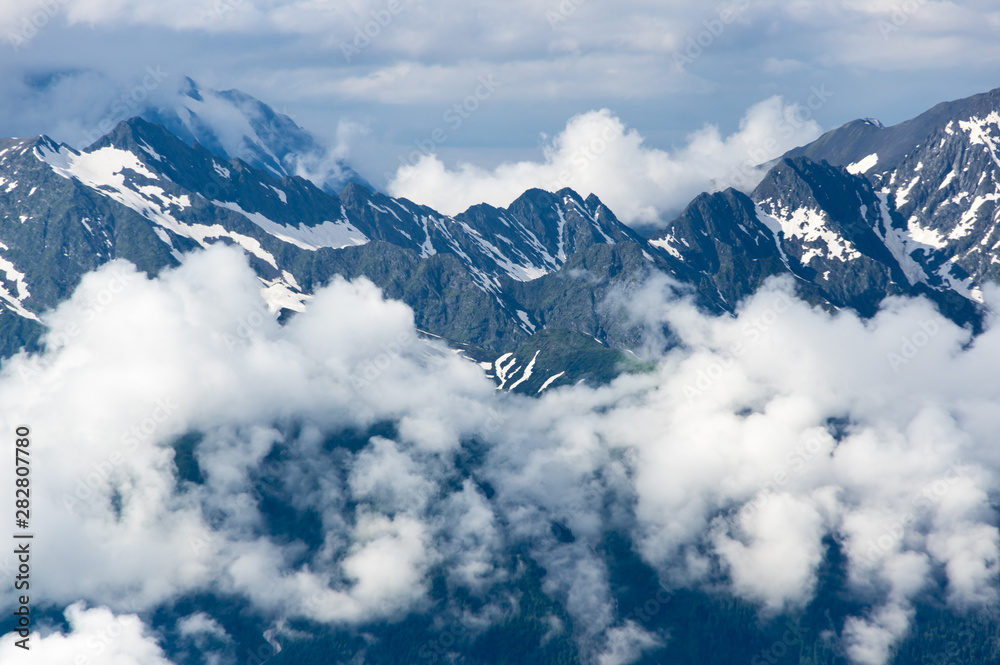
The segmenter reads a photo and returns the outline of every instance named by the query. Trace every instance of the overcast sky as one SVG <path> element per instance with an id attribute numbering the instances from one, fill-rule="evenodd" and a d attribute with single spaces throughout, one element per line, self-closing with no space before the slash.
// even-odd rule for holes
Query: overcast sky
<path id="1" fill-rule="evenodd" d="M 669 149 L 683 143 L 687 134 L 711 122 L 728 136 L 750 106 L 779 94 L 788 103 L 806 103 L 816 85 L 832 94 L 812 115 L 824 130 L 861 116 L 878 117 L 889 125 L 912 116 L 939 102 L 998 87 L 1000 8 L 988 0 L 941 2 L 933 0 L 735 0 L 717 5 L 689 0 L 483 0 L 166 0 L 154 3 L 135 0 L 0 0 L 0 98 L 0 135 L 49 134 L 66 141 L 75 118 L 102 113 L 142 80 L 148 65 L 175 77 L 189 75 L 210 88 L 239 88 L 286 112 L 313 132 L 333 137 L 341 120 L 355 122 L 368 131 L 367 158 L 386 168 L 408 147 L 441 126 L 449 135 L 434 150 L 450 167 L 460 158 L 483 166 L 539 155 L 547 137 L 559 133 L 573 115 L 606 108 L 643 136 L 650 147 Z M 456 130 L 444 120 L 445 111 L 477 90 L 481 76 L 498 84 Z M 375 37 L 358 37 L 366 29 Z"/>

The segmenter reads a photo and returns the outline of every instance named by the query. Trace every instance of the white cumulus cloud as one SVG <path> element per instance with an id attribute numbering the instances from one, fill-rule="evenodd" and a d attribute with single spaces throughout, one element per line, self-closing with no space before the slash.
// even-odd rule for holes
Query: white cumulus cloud
<path id="1" fill-rule="evenodd" d="M 664 216 L 677 212 L 700 192 L 733 187 L 752 189 L 765 173 L 756 166 L 776 158 L 788 150 L 818 137 L 820 129 L 807 108 L 773 97 L 749 108 L 735 133 L 724 137 L 717 127 L 708 125 L 688 136 L 686 145 L 670 152 L 649 146 L 641 135 L 608 110 L 592 111 L 571 118 L 564 129 L 544 147 L 543 160 L 504 163 L 491 170 L 463 162 L 451 170 L 434 154 L 423 155 L 414 163 L 401 165 L 388 187 L 391 194 L 425 204 L 448 214 L 456 214 L 480 202 L 505 207 L 530 187 L 555 191 L 568 186 L 584 195 L 595 193 L 626 223 L 665 224 Z"/>
<path id="2" fill-rule="evenodd" d="M 155 637 L 148 632 L 139 617 L 133 614 L 116 614 L 105 607 L 88 608 L 81 601 L 68 607 L 64 613 L 71 629 L 67 633 L 51 632 L 32 636 L 29 643 L 30 651 L 16 646 L 17 635 L 11 633 L 0 638 L 0 661 L 8 665 L 65 664 L 82 662 L 112 665 L 174 665 L 165 656 Z"/>

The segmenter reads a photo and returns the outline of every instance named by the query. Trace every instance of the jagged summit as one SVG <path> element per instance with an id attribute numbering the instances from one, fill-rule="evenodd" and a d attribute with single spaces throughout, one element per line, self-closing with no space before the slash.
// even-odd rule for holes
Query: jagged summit
<path id="1" fill-rule="evenodd" d="M 349 182 L 368 183 L 337 155 L 335 149 L 326 145 L 287 116 L 244 92 L 234 89 L 219 91 L 201 88 L 192 78 L 184 77 L 175 95 L 166 102 L 145 109 L 141 114 L 144 119 L 160 125 L 190 145 L 197 142 L 214 154 L 224 159 L 239 158 L 248 164 L 278 177 L 294 175 L 306 176 L 326 192 L 337 193 Z"/>

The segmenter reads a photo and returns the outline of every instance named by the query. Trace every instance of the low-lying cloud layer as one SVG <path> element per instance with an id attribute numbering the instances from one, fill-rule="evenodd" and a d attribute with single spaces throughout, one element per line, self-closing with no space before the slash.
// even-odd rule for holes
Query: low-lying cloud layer
<path id="1" fill-rule="evenodd" d="M 828 315 L 794 298 L 790 282 L 772 281 L 733 317 L 708 317 L 655 279 L 637 298 L 651 326 L 669 325 L 682 341 L 647 374 L 624 376 L 605 388 L 565 387 L 533 399 L 497 393 L 475 365 L 418 336 L 408 307 L 385 299 L 370 282 L 335 280 L 312 299 L 307 310 L 281 328 L 263 306 L 258 282 L 238 251 L 218 247 L 189 256 L 181 267 L 152 280 L 117 261 L 87 276 L 73 298 L 48 315 L 48 349 L 38 357 L 19 356 L 5 364 L 0 378 L 1 428 L 27 423 L 33 429 L 33 529 L 45 536 L 33 558 L 33 598 L 67 609 L 71 633 L 44 636 L 39 646 L 57 653 L 87 636 L 91 619 L 118 616 L 134 662 L 165 663 L 153 638 L 130 616 L 194 591 L 236 593 L 270 616 L 352 625 L 431 610 L 430 576 L 444 573 L 449 586 L 481 598 L 519 572 L 506 565 L 512 547 L 526 551 L 546 570 L 542 588 L 569 611 L 585 654 L 600 663 L 628 663 L 671 640 L 618 615 L 602 544 L 608 532 L 626 533 L 668 587 L 721 587 L 759 604 L 763 614 L 801 609 L 813 598 L 831 535 L 842 547 L 853 592 L 869 609 L 850 619 L 839 639 L 855 663 L 879 665 L 907 630 L 918 596 L 936 592 L 958 610 L 996 602 L 999 547 L 995 508 L 1000 454 L 993 442 L 1000 425 L 1000 390 L 993 379 L 1000 356 L 1000 334 L 991 329 L 977 338 L 943 318 L 925 301 L 892 300 L 869 322 L 847 312 Z M 286 505 L 318 514 L 322 527 L 313 535 L 277 533 L 260 508 L 262 479 Z M 208 615 L 192 615 L 179 632 L 224 641 L 225 633 Z M 338 447 L 331 442 L 386 421 L 396 425 L 369 440 Z M 481 616 L 466 618 L 480 627 L 516 609 L 493 600 Z M 455 456 L 472 440 L 482 443 L 470 473 L 458 469 Z M 200 479 L 171 448 L 193 443 Z M 12 477 L 11 459 L 4 456 L 0 474 Z M 986 289 L 988 303 L 1000 302 L 1000 291 Z M 12 648 L 9 634 L 0 643 L 0 656 Z M 14 592 L 2 586 L 5 607 Z M 557 537 L 553 523 L 573 537 Z"/>
<path id="2" fill-rule="evenodd" d="M 505 207 L 528 189 L 536 187 L 556 191 L 564 187 L 598 195 L 626 223 L 665 224 L 699 193 L 733 187 L 751 190 L 767 172 L 758 166 L 818 137 L 821 131 L 809 108 L 798 104 L 786 104 L 777 96 L 750 107 L 740 123 L 738 131 L 724 138 L 717 127 L 708 125 L 690 135 L 684 147 L 672 152 L 650 147 L 636 130 L 630 130 L 610 110 L 593 111 L 571 118 L 563 131 L 544 147 L 544 161 L 505 163 L 491 170 L 464 163 L 451 171 L 432 153 L 400 167 L 387 189 L 394 196 L 407 198 L 453 215 L 481 202 Z M 824 91 L 817 90 L 815 104 L 821 104 Z"/>

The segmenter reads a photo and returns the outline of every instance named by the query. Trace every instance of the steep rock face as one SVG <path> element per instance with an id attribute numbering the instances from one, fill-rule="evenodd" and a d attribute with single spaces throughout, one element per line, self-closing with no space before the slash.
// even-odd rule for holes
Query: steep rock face
<path id="1" fill-rule="evenodd" d="M 944 103 L 915 118 L 892 127 L 856 121 L 823 136 L 814 143 L 792 152 L 817 160 L 825 160 L 867 178 L 888 208 L 891 220 L 887 241 L 915 277 L 933 288 L 949 290 L 972 301 L 981 301 L 980 284 L 998 279 L 996 250 L 1000 237 L 997 227 L 1000 217 L 1000 89 L 965 99 Z"/>
<path id="2" fill-rule="evenodd" d="M 758 220 L 754 202 L 743 193 L 730 189 L 723 192 L 699 195 L 687 208 L 664 232 L 651 239 L 651 243 L 699 273 L 702 288 L 716 288 L 724 302 L 732 304 L 753 293 L 767 277 L 788 271 L 772 231 Z"/>
<path id="3" fill-rule="evenodd" d="M 798 278 L 802 295 L 814 301 L 855 309 L 864 315 L 871 315 L 885 296 L 912 291 L 905 275 L 877 232 L 883 215 L 878 199 L 869 183 L 840 169 L 801 158 L 786 159 L 776 164 L 749 197 L 733 190 L 698 197 L 666 231 L 650 240 L 698 271 L 731 304 L 754 292 L 763 280 L 772 275 L 788 273 Z"/>
<path id="4" fill-rule="evenodd" d="M 873 315 L 884 296 L 907 292 L 909 285 L 901 269 L 877 233 L 881 212 L 878 200 L 867 183 L 839 169 L 799 158 L 782 160 L 769 173 L 751 195 L 756 204 L 759 218 L 780 240 L 780 248 L 792 273 L 814 285 L 825 298 L 837 306 L 850 306 L 865 315 Z"/>
<path id="5" fill-rule="evenodd" d="M 978 327 L 981 321 L 982 284 L 1000 278 L 1000 206 L 1000 89 L 985 94 L 942 104 L 912 120 L 888 128 L 871 119 L 858 120 L 830 132 L 813 143 L 794 150 L 778 161 L 748 198 L 731 191 L 698 197 L 676 221 L 650 241 L 697 271 L 729 302 L 753 290 L 766 275 L 788 272 L 798 277 L 801 295 L 815 302 L 851 308 L 869 316 L 885 296 L 897 294 L 924 295 L 934 300 L 948 317 Z M 769 230 L 781 264 L 761 245 Z"/>

